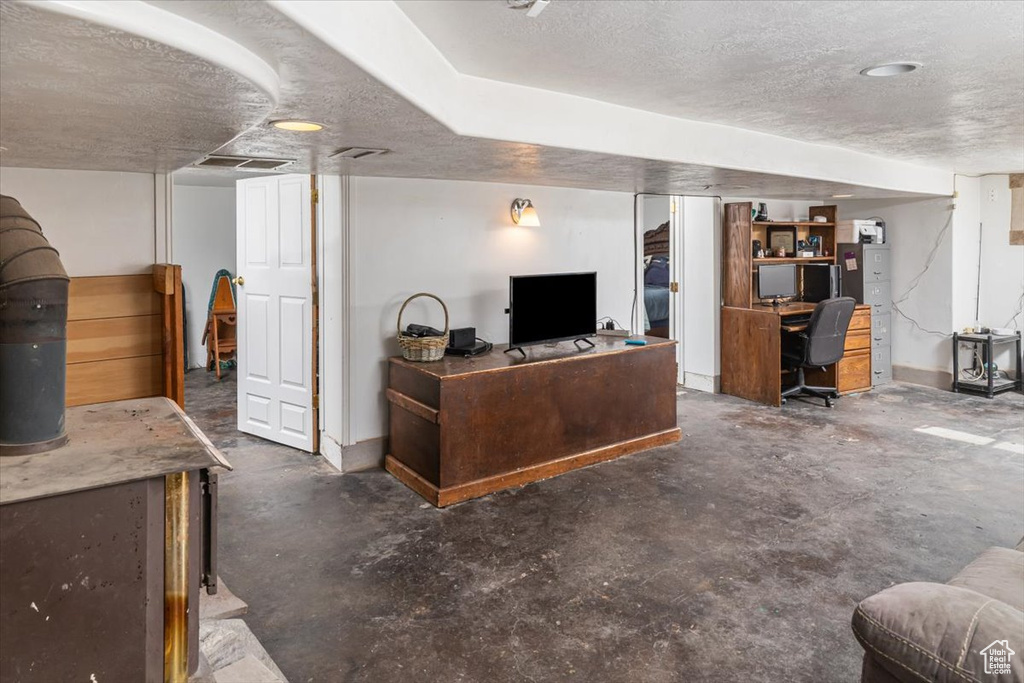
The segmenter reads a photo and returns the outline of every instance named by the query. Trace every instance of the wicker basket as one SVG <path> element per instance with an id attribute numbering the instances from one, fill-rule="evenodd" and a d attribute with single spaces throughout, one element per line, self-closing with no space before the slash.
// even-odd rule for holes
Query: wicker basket
<path id="1" fill-rule="evenodd" d="M 404 302 L 399 312 L 397 324 L 398 332 L 398 342 L 402 350 L 403 356 L 406 360 L 420 362 L 430 362 L 442 359 L 449 340 L 449 315 L 447 307 L 439 297 L 429 293 L 422 292 L 413 295 Z M 444 310 L 445 318 L 444 333 L 440 336 L 416 337 L 405 335 L 402 330 L 402 314 L 409 303 L 418 297 L 427 297 L 436 300 Z"/>

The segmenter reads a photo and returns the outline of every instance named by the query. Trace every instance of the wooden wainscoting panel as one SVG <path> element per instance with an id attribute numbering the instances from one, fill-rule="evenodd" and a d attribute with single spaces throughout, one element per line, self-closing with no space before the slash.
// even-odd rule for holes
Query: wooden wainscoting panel
<path id="1" fill-rule="evenodd" d="M 69 306 L 68 317 L 69 321 L 161 314 L 161 298 L 154 289 L 154 279 L 152 274 L 135 275 L 86 277 L 76 277 L 71 279 L 69 291 Z"/>
<path id="2" fill-rule="evenodd" d="M 146 315 L 129 317 L 69 321 L 68 326 L 68 364 L 156 355 L 162 353 L 161 334 L 161 315 Z"/>
<path id="3" fill-rule="evenodd" d="M 66 404 L 70 406 L 164 395 L 183 405 L 182 301 L 180 291 L 180 265 L 160 264 L 147 274 L 72 278 L 69 286 L 68 345 Z M 161 296 L 157 289 L 167 292 Z"/>
<path id="4" fill-rule="evenodd" d="M 72 406 L 162 395 L 162 355 L 157 355 L 79 363 L 68 365 L 66 405 Z"/>

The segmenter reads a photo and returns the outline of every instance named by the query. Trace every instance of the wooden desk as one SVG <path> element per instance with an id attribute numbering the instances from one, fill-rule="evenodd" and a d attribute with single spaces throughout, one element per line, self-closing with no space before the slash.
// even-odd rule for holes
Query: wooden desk
<path id="1" fill-rule="evenodd" d="M 389 454 L 384 462 L 387 470 L 434 505 L 441 507 L 678 440 L 681 434 L 676 421 L 676 342 L 647 336 L 647 346 L 626 346 L 622 337 L 595 337 L 593 349 L 578 351 L 570 344 L 527 347 L 527 358 L 502 353 L 504 346 L 475 358 L 446 357 L 438 362 L 418 363 L 391 357 L 389 365 Z"/>
<path id="2" fill-rule="evenodd" d="M 751 307 L 756 310 L 761 310 L 771 312 L 781 317 L 799 315 L 810 315 L 815 309 L 817 304 L 809 302 L 788 302 L 774 306 L 770 304 L 755 304 Z"/>
<path id="3" fill-rule="evenodd" d="M 786 324 L 786 319 L 795 316 L 804 316 L 814 311 L 815 303 L 795 302 L 776 307 L 757 305 L 747 308 L 723 306 L 721 314 L 721 360 L 722 366 L 721 389 L 724 393 L 775 406 L 781 406 L 782 377 L 784 373 L 781 366 L 781 334 L 784 329 L 801 327 Z M 871 374 L 870 305 L 857 305 L 847 334 L 844 357 L 840 362 L 821 371 L 806 371 L 807 382 L 825 386 L 835 386 L 841 395 L 871 389 Z"/>

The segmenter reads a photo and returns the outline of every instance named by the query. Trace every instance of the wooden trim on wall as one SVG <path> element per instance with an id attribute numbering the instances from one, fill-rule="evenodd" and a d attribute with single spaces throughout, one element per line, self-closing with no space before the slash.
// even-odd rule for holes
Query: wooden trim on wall
<path id="1" fill-rule="evenodd" d="M 162 383 L 163 395 L 173 400 L 184 410 L 185 405 L 184 394 L 184 370 L 182 278 L 180 265 L 166 264 L 155 264 L 153 271 L 153 286 L 162 299 L 162 345 L 163 361 Z"/>

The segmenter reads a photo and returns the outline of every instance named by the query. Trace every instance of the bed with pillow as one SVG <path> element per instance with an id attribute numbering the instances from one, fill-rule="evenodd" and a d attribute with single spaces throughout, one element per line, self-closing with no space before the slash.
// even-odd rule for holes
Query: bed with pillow
<path id="1" fill-rule="evenodd" d="M 643 291 L 644 307 L 644 328 L 647 335 L 669 338 L 670 280 L 669 241 L 669 225 L 666 221 L 656 229 L 644 233 L 644 287 Z"/>

